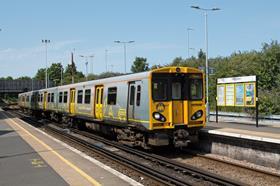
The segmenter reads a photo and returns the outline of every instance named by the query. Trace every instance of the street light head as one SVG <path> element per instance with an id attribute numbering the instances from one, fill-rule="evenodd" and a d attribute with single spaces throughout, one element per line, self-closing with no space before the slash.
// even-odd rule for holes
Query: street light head
<path id="1" fill-rule="evenodd" d="M 116 43 L 120 43 L 120 41 L 118 39 L 117 41 L 113 41 Z"/>
<path id="2" fill-rule="evenodd" d="M 50 43 L 50 40 L 44 39 L 46 40 L 42 40 L 42 43 Z"/>
<path id="3" fill-rule="evenodd" d="M 191 8 L 197 9 L 201 9 L 200 8 L 199 6 L 191 6 Z"/>
<path id="4" fill-rule="evenodd" d="M 211 9 L 213 11 L 217 11 L 222 9 L 216 7 Z"/>
<path id="5" fill-rule="evenodd" d="M 136 41 L 130 41 L 127 43 L 132 43 Z"/>
<path id="6" fill-rule="evenodd" d="M 78 56 L 83 57 L 84 57 L 86 56 L 80 55 Z"/>

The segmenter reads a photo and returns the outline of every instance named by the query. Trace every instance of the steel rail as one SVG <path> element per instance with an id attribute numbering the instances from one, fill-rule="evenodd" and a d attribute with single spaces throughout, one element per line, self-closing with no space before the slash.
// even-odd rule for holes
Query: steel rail
<path id="1" fill-rule="evenodd" d="M 174 167 L 172 168 L 181 172 L 187 173 L 191 175 L 201 177 L 204 179 L 213 183 L 216 183 L 220 185 L 242 185 L 242 183 L 236 181 L 228 178 L 223 177 L 219 175 L 211 173 L 207 171 L 203 170 L 200 169 L 190 165 L 182 164 L 173 160 L 171 160 L 167 158 L 153 154 L 148 153 L 126 146 L 121 144 L 117 142 L 110 141 L 101 137 L 97 136 L 93 134 L 75 129 L 71 129 L 71 131 L 81 135 L 104 143 L 132 154 L 134 154 L 141 157 L 146 159 L 150 159 L 152 161 L 157 162 L 161 164 L 165 164 L 168 167 Z"/>
<path id="2" fill-rule="evenodd" d="M 161 171 L 154 169 L 142 164 L 132 160 L 127 159 L 127 158 L 112 152 L 112 151 L 108 150 L 84 140 L 62 131 L 49 126 L 45 126 L 46 129 L 65 138 L 70 141 L 76 144 L 78 144 L 86 148 L 104 156 L 126 166 L 128 166 L 136 171 L 141 173 L 158 181 L 164 184 L 171 185 L 177 185 L 181 186 L 188 185 L 194 185 L 196 184 L 187 180 L 186 180 L 175 178 Z"/>

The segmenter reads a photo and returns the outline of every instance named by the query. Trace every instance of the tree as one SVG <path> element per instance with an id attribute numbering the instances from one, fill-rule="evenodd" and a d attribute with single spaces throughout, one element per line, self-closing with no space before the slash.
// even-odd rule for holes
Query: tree
<path id="1" fill-rule="evenodd" d="M 201 48 L 198 53 L 198 59 L 203 60 L 207 59 L 206 58 L 206 55 L 202 50 Z"/>
<path id="2" fill-rule="evenodd" d="M 27 76 L 22 76 L 16 79 L 17 80 L 31 80 L 31 78 Z"/>
<path id="3" fill-rule="evenodd" d="M 13 80 L 13 77 L 9 76 L 5 78 L 7 79 L 5 80 Z"/>
<path id="4" fill-rule="evenodd" d="M 185 60 L 183 59 L 181 58 L 183 57 L 176 57 L 172 62 L 170 65 L 171 66 L 183 66 L 185 64 Z"/>
<path id="5" fill-rule="evenodd" d="M 64 84 L 71 84 L 72 82 L 72 72 L 74 75 L 74 81 L 77 82 L 85 81 L 85 75 L 81 72 L 77 71 L 77 68 L 74 62 L 72 64 L 68 64 L 66 67 L 64 75 Z"/>
<path id="6" fill-rule="evenodd" d="M 60 84 L 61 82 L 61 70 L 63 70 L 63 65 L 62 67 L 61 63 L 53 63 L 49 68 L 48 70 L 49 80 L 54 82 L 54 83 L 56 86 Z"/>
<path id="7" fill-rule="evenodd" d="M 36 72 L 35 79 L 38 80 L 45 80 L 45 68 L 42 68 L 38 69 L 37 74 Z"/>
<path id="8" fill-rule="evenodd" d="M 132 66 L 131 67 L 131 71 L 134 73 L 146 71 L 150 70 L 149 69 L 149 64 L 147 63 L 147 59 L 142 57 L 136 57 L 134 61 Z"/>

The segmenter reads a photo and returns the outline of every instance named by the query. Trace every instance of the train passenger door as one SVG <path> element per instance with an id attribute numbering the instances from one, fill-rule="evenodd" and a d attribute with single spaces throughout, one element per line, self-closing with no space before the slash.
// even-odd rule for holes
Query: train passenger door
<path id="1" fill-rule="evenodd" d="M 183 124 L 184 122 L 183 102 L 182 97 L 182 83 L 179 81 L 176 81 L 172 82 L 172 108 L 173 124 Z"/>
<path id="2" fill-rule="evenodd" d="M 127 113 L 128 121 L 132 122 L 136 122 L 136 121 L 141 118 L 136 117 L 139 116 L 140 106 L 141 90 L 141 86 L 140 81 L 135 81 L 137 82 L 131 82 L 129 83 L 128 106 Z"/>
<path id="3" fill-rule="evenodd" d="M 44 92 L 43 103 L 43 110 L 46 110 L 47 108 L 47 92 Z"/>
<path id="4" fill-rule="evenodd" d="M 104 87 L 102 86 L 96 86 L 95 89 L 95 115 L 96 119 L 98 119 L 102 120 L 103 118 L 103 91 Z"/>
<path id="5" fill-rule="evenodd" d="M 75 96 L 76 92 L 75 89 L 70 89 L 70 112 L 69 110 L 70 114 L 74 114 L 75 112 Z"/>

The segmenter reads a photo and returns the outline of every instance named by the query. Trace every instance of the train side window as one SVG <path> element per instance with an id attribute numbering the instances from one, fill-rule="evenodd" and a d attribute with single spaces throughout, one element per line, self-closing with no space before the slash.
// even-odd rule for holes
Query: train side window
<path id="1" fill-rule="evenodd" d="M 48 102 L 50 102 L 51 101 L 50 94 L 49 92 L 48 94 Z"/>
<path id="2" fill-rule="evenodd" d="M 29 96 L 27 96 L 26 101 L 27 102 L 29 102 Z"/>
<path id="3" fill-rule="evenodd" d="M 131 85 L 133 86 L 130 86 L 130 105 L 134 105 L 134 104 L 135 100 L 134 102 L 135 98 L 135 86 Z"/>
<path id="4" fill-rule="evenodd" d="M 59 92 L 59 103 L 62 103 L 63 99 L 63 92 Z"/>
<path id="5" fill-rule="evenodd" d="M 103 87 L 101 90 L 100 100 L 100 104 L 104 103 L 103 102 Z"/>
<path id="6" fill-rule="evenodd" d="M 100 89 L 98 87 L 96 94 L 96 103 L 99 104 L 99 93 Z"/>
<path id="7" fill-rule="evenodd" d="M 43 102 L 43 94 L 41 94 L 41 102 Z"/>
<path id="8" fill-rule="evenodd" d="M 136 105 L 139 106 L 140 106 L 141 94 L 141 87 L 139 84 L 137 87 L 137 92 L 136 101 Z"/>
<path id="9" fill-rule="evenodd" d="M 86 89 L 85 92 L 85 99 L 84 103 L 86 104 L 90 104 L 91 96 L 91 90 L 90 89 Z"/>
<path id="10" fill-rule="evenodd" d="M 112 88 L 108 88 L 107 103 L 109 105 L 116 105 L 117 93 L 117 87 L 110 87 Z"/>
<path id="11" fill-rule="evenodd" d="M 51 102 L 54 103 L 54 93 L 51 93 Z"/>
<path id="12" fill-rule="evenodd" d="M 64 93 L 64 101 L 63 99 L 64 103 L 67 103 L 68 96 L 68 92 L 66 90 Z"/>
<path id="13" fill-rule="evenodd" d="M 82 104 L 83 100 L 83 90 L 78 90 L 78 95 L 77 102 L 78 104 Z"/>

